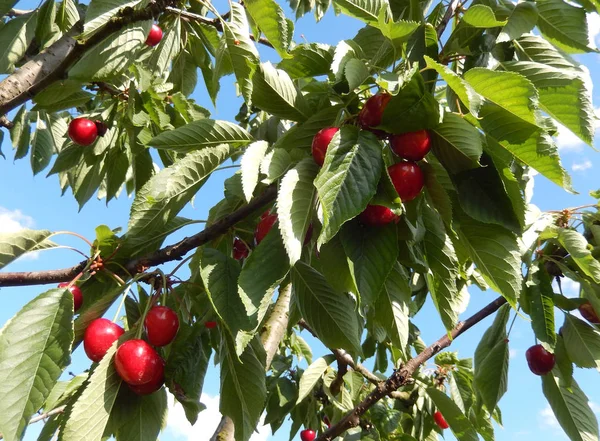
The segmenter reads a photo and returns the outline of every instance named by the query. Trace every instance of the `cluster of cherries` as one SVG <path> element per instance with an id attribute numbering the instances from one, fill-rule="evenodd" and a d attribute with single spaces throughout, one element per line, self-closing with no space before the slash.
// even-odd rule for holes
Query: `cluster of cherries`
<path id="1" fill-rule="evenodd" d="M 94 143 L 98 137 L 104 136 L 108 128 L 103 122 L 99 120 L 93 121 L 86 118 L 75 118 L 70 123 L 68 129 L 69 138 L 75 143 L 82 146 L 88 146 Z M 153 24 L 146 40 L 145 44 L 151 47 L 158 45 L 163 36 L 163 31 L 158 25 Z"/>
<path id="2" fill-rule="evenodd" d="M 361 128 L 372 132 L 381 139 L 389 138 L 390 146 L 393 152 L 405 161 L 401 162 L 388 167 L 388 173 L 397 192 L 403 202 L 411 201 L 419 195 L 424 185 L 424 178 L 423 173 L 417 162 L 423 159 L 430 150 L 430 137 L 426 130 L 390 135 L 380 130 L 373 128 L 381 124 L 382 115 L 392 96 L 386 93 L 379 93 L 369 98 L 358 115 L 358 123 Z M 359 218 L 363 224 L 377 226 L 385 225 L 393 221 L 398 221 L 398 217 L 390 208 L 379 205 L 368 205 L 364 211 L 360 214 Z M 323 165 L 328 147 L 335 134 L 339 131 L 339 127 L 327 127 L 318 132 L 312 140 L 312 155 L 315 161 L 319 166 Z"/>

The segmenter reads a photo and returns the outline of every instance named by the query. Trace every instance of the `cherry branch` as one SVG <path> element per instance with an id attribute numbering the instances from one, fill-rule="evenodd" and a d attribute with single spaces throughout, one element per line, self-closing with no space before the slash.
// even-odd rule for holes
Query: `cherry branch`
<path id="1" fill-rule="evenodd" d="M 449 22 L 454 15 L 459 5 L 459 0 L 451 0 L 441 21 L 437 28 L 437 36 L 439 40 L 446 29 Z"/>
<path id="2" fill-rule="evenodd" d="M 410 381 L 412 376 L 419 367 L 442 350 L 450 346 L 453 340 L 462 334 L 485 318 L 496 312 L 500 307 L 506 303 L 506 299 L 499 297 L 463 322 L 460 322 L 450 333 L 450 337 L 446 334 L 409 361 L 401 368 L 397 370 L 384 382 L 378 384 L 375 390 L 337 423 L 333 425 L 314 441 L 331 441 L 342 434 L 349 429 L 358 426 L 360 422 L 360 418 L 367 410 L 384 397 L 391 394 L 401 387 L 405 385 Z"/>
<path id="3" fill-rule="evenodd" d="M 234 225 L 275 199 L 277 192 L 275 185 L 269 187 L 260 195 L 253 199 L 246 205 L 210 225 L 200 232 L 184 239 L 172 245 L 167 246 L 147 256 L 131 260 L 125 264 L 126 269 L 133 275 L 145 271 L 150 267 L 160 265 L 170 261 L 179 260 L 188 252 L 216 238 L 225 233 Z M 87 261 L 83 261 L 73 267 L 64 269 L 32 272 L 12 272 L 0 273 L 0 287 L 31 285 L 37 285 L 70 281 L 85 268 Z"/>

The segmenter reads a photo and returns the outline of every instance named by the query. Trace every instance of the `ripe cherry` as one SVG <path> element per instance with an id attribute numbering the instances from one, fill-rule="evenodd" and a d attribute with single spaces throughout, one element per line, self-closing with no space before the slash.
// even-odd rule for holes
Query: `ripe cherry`
<path id="1" fill-rule="evenodd" d="M 75 143 L 82 146 L 87 146 L 93 144 L 97 138 L 98 132 L 96 124 L 92 121 L 86 118 L 75 118 L 70 123 L 68 129 L 68 134 L 71 140 Z"/>
<path id="2" fill-rule="evenodd" d="M 314 136 L 312 143 L 312 155 L 314 160 L 319 166 L 323 165 L 325 157 L 329 144 L 334 136 L 340 129 L 336 127 L 329 127 L 321 130 Z"/>
<path id="3" fill-rule="evenodd" d="M 441 413 L 442 412 L 436 411 L 433 416 L 435 423 L 442 429 L 446 429 L 450 426 L 449 425 Z"/>
<path id="4" fill-rule="evenodd" d="M 271 214 L 268 210 L 262 214 L 259 222 L 256 228 L 255 235 L 255 240 L 257 245 L 264 239 L 273 226 L 277 220 L 277 214 L 275 213 Z"/>
<path id="5" fill-rule="evenodd" d="M 371 226 L 381 226 L 386 225 L 394 221 L 398 222 L 399 216 L 395 214 L 392 210 L 387 207 L 379 205 L 367 205 L 366 209 L 359 215 L 359 219 L 363 224 Z"/>
<path id="6" fill-rule="evenodd" d="M 421 169 L 415 162 L 402 162 L 388 167 L 388 172 L 395 188 L 402 201 L 405 202 L 411 201 L 417 197 L 421 191 L 424 185 L 424 177 Z"/>
<path id="7" fill-rule="evenodd" d="M 236 237 L 235 239 L 234 237 L 233 248 L 233 258 L 237 260 L 241 260 L 245 258 L 249 255 L 249 249 L 247 245 L 240 238 Z"/>
<path id="8" fill-rule="evenodd" d="M 98 136 L 103 137 L 106 133 L 108 129 L 108 127 L 105 123 L 100 120 L 95 120 L 94 123 L 95 123 L 98 135 Z"/>
<path id="9" fill-rule="evenodd" d="M 117 349 L 114 360 L 116 371 L 123 380 L 130 385 L 139 386 L 147 383 L 156 378 L 158 371 L 163 369 L 162 360 L 158 353 L 146 342 L 140 339 L 133 339 L 125 342 Z"/>
<path id="10" fill-rule="evenodd" d="M 306 429 L 300 432 L 300 437 L 302 441 L 313 441 L 316 437 L 316 433 L 314 430 L 310 429 Z"/>
<path id="11" fill-rule="evenodd" d="M 208 329 L 212 329 L 216 327 L 217 326 L 217 322 L 215 321 L 208 321 L 205 323 L 205 327 Z"/>
<path id="12" fill-rule="evenodd" d="M 58 285 L 59 288 L 67 288 L 67 286 L 69 291 L 70 291 L 73 296 L 74 308 L 74 312 L 78 311 L 82 305 L 83 301 L 83 295 L 81 290 L 77 285 L 73 285 L 69 287 L 69 282 L 63 282 Z"/>
<path id="13" fill-rule="evenodd" d="M 390 136 L 390 146 L 394 153 L 404 159 L 412 161 L 418 161 L 424 158 L 430 150 L 430 138 L 428 133 L 425 129 L 419 131 Z"/>
<path id="14" fill-rule="evenodd" d="M 387 93 L 378 93 L 368 99 L 360 112 L 358 116 L 358 124 L 364 129 L 375 127 L 381 124 L 382 117 L 383 113 L 391 98 L 391 95 Z"/>
<path id="15" fill-rule="evenodd" d="M 146 42 L 145 42 L 148 46 L 153 47 L 160 43 L 160 40 L 161 42 L 163 36 L 163 32 L 161 28 L 157 25 L 153 24 L 148 35 Z"/>
<path id="16" fill-rule="evenodd" d="M 179 320 L 177 315 L 171 308 L 164 306 L 156 306 L 151 308 L 146 317 L 144 323 L 149 343 L 155 346 L 165 346 L 172 342 L 176 335 L 179 328 Z"/>
<path id="17" fill-rule="evenodd" d="M 588 303 L 583 304 L 578 308 L 580 313 L 582 316 L 584 318 L 589 322 L 593 324 L 600 324 L 600 319 L 596 313 L 592 305 L 588 302 Z"/>
<path id="18" fill-rule="evenodd" d="M 129 387 L 132 391 L 138 395 L 148 395 L 153 393 L 160 389 L 164 383 L 164 367 L 165 363 L 163 359 L 160 357 L 159 367 L 156 369 L 154 377 L 147 383 L 145 384 L 135 386 L 130 384 Z"/>
<path id="19" fill-rule="evenodd" d="M 120 336 L 124 334 L 124 329 L 118 325 L 105 318 L 100 318 L 91 322 L 85 331 L 83 340 L 85 353 L 92 361 L 97 362 L 101 360 L 112 345 Z"/>
<path id="20" fill-rule="evenodd" d="M 529 348 L 526 352 L 526 359 L 530 369 L 534 374 L 539 375 L 544 375 L 550 372 L 553 368 L 555 364 L 555 357 L 553 353 L 548 352 L 542 345 L 538 344 Z"/>

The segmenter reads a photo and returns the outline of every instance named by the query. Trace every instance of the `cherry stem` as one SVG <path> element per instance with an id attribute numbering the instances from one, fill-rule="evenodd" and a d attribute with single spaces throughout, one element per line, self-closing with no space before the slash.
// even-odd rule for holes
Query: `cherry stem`
<path id="1" fill-rule="evenodd" d="M 518 311 L 519 311 L 521 307 L 519 305 L 519 307 L 513 318 L 508 330 L 507 334 L 507 338 L 509 337 L 512 330 L 514 324 L 518 315 Z"/>
<path id="2" fill-rule="evenodd" d="M 83 252 L 73 247 L 60 245 L 60 246 L 55 247 L 52 249 L 65 249 L 73 251 L 78 253 L 87 259 L 90 257 Z"/>
<path id="3" fill-rule="evenodd" d="M 93 248 L 93 244 L 88 239 L 81 235 L 77 233 L 68 231 L 59 231 L 52 234 L 55 235 L 62 234 L 71 235 L 79 238 L 85 242 L 91 247 L 89 248 Z"/>
<path id="4" fill-rule="evenodd" d="M 194 254 L 192 254 L 183 260 L 169 273 L 168 277 L 173 277 L 178 270 L 187 262 L 193 258 Z M 166 287 L 166 282 L 164 286 Z"/>

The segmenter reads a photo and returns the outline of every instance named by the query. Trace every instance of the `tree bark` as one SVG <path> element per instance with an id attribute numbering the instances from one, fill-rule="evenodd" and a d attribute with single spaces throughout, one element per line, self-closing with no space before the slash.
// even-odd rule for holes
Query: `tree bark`
<path id="1" fill-rule="evenodd" d="M 290 282 L 284 287 L 280 289 L 279 296 L 271 314 L 262 329 L 261 334 L 261 340 L 266 353 L 266 370 L 268 370 L 283 338 L 284 337 L 288 326 L 290 302 L 292 287 Z M 210 441 L 235 441 L 235 431 L 233 421 L 227 416 L 223 416 L 217 428 Z"/>

